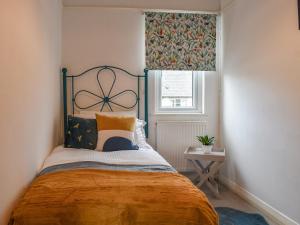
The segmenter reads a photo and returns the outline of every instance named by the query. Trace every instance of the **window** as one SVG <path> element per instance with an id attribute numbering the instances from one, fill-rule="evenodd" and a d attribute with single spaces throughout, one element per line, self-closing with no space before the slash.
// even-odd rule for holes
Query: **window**
<path id="1" fill-rule="evenodd" d="M 187 71 L 161 70 L 163 71 L 156 71 L 156 113 L 168 113 L 166 112 L 174 113 L 203 113 L 203 92 L 204 88 L 202 87 L 203 83 L 204 76 L 203 72 Z"/>

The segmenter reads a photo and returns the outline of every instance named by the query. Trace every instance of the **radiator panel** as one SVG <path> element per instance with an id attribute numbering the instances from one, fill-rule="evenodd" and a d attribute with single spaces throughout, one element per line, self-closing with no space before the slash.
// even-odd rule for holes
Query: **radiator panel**
<path id="1" fill-rule="evenodd" d="M 156 134 L 156 143 L 157 151 L 178 171 L 188 171 L 192 168 L 184 157 L 184 152 L 188 146 L 199 146 L 199 142 L 196 140 L 196 136 L 202 135 L 206 134 L 207 122 L 205 121 L 157 121 Z"/>

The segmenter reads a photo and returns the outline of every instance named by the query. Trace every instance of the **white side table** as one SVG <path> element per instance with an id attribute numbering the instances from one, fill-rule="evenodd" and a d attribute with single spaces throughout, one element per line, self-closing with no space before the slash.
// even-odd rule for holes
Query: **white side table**
<path id="1" fill-rule="evenodd" d="M 188 147 L 184 153 L 184 157 L 190 161 L 191 161 L 198 175 L 196 179 L 200 179 L 200 181 L 195 185 L 199 187 L 201 187 L 204 183 L 211 190 L 216 197 L 220 197 L 219 193 L 218 184 L 215 179 L 216 174 L 217 174 L 224 163 L 225 159 L 225 149 L 213 149 L 211 153 L 205 153 L 200 149 L 202 148 L 198 148 Z M 209 163 L 205 166 L 202 165 L 203 161 Z"/>

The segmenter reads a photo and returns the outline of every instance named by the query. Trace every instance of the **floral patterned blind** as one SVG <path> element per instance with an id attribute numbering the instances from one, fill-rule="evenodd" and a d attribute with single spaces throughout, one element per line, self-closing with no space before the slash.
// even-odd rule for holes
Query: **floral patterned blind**
<path id="1" fill-rule="evenodd" d="M 175 13 L 151 12 L 146 12 L 145 19 L 146 31 L 146 68 L 154 70 L 183 70 L 206 71 L 216 71 L 216 15 L 206 14 Z"/>

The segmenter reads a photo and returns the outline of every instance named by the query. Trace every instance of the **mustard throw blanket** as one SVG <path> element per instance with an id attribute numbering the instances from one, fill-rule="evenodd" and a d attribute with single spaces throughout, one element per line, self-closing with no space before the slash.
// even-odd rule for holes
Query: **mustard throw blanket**
<path id="1" fill-rule="evenodd" d="M 61 171 L 47 174 L 37 177 L 27 191 L 13 212 L 10 223 L 14 225 L 218 225 L 218 216 L 204 194 L 200 191 L 185 177 L 177 173 L 146 172 L 134 171 L 117 171 L 86 169 L 77 169 L 75 170 Z"/>

